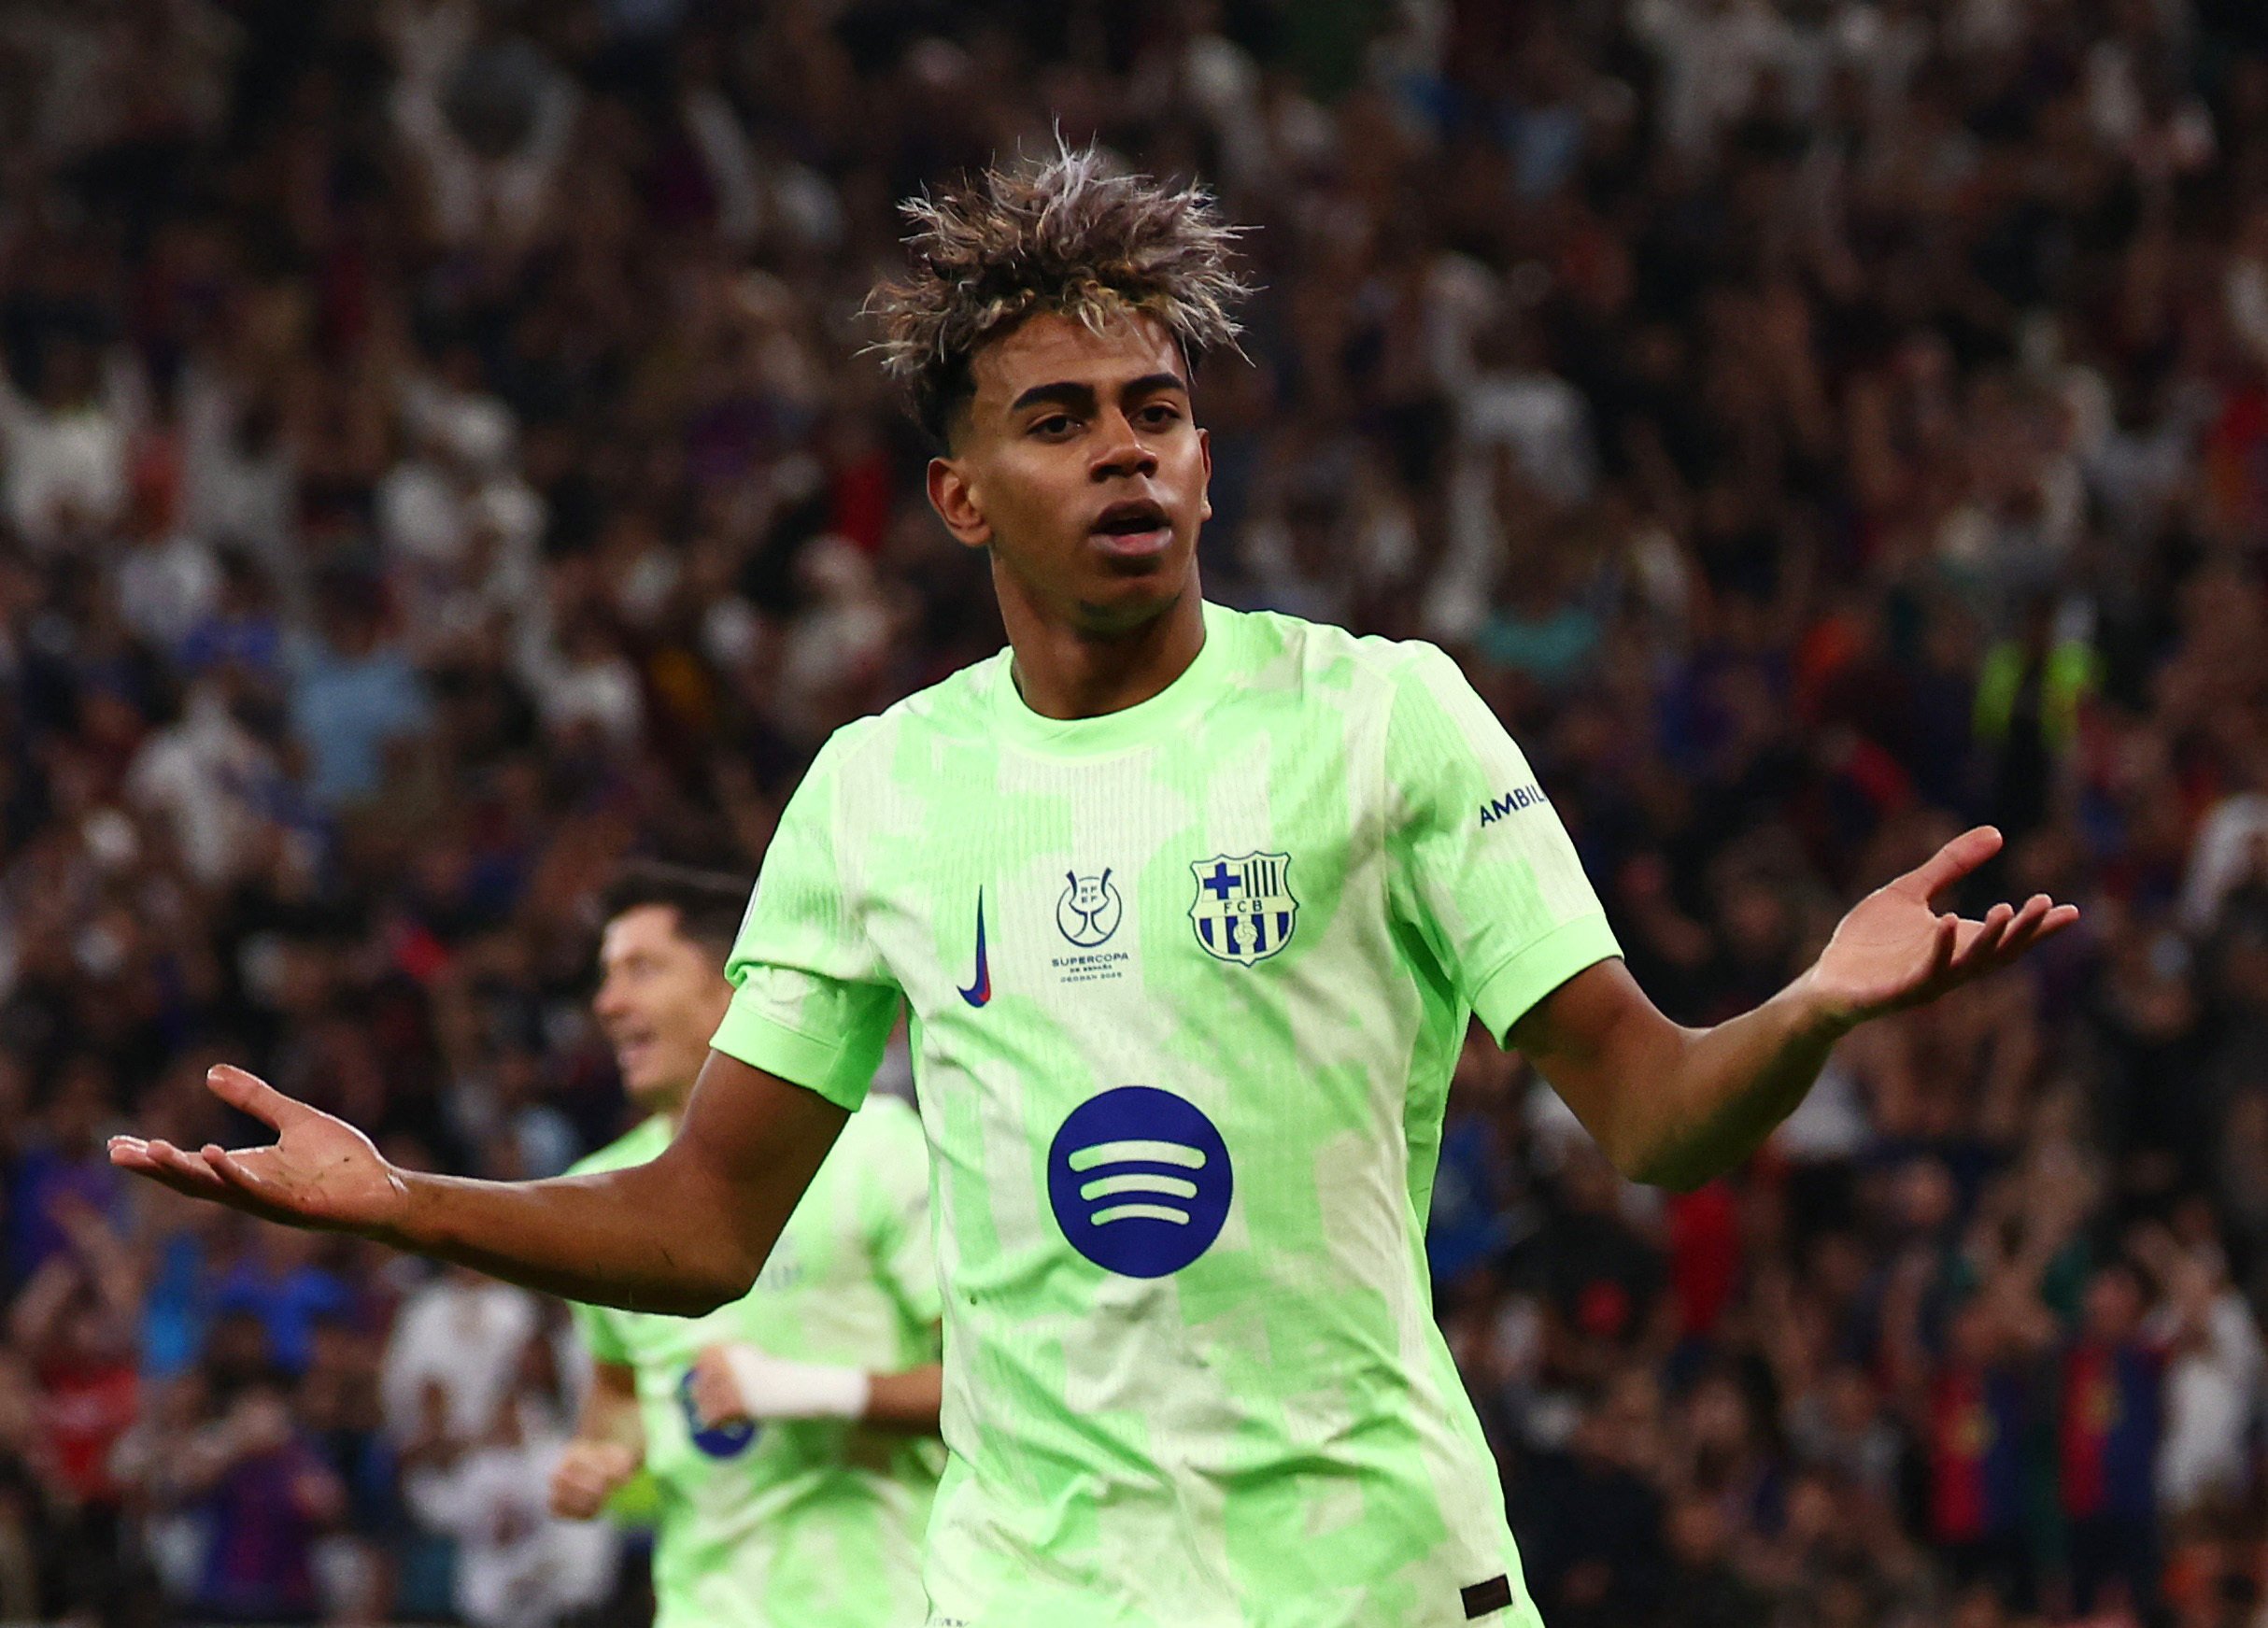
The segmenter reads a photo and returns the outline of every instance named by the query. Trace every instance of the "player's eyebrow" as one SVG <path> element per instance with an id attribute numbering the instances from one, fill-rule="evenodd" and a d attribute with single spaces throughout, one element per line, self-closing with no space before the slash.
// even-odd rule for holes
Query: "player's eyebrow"
<path id="1" fill-rule="evenodd" d="M 1033 386 L 1021 392 L 1008 406 L 1011 416 L 1035 405 L 1052 403 L 1071 411 L 1091 411 L 1098 401 L 1093 386 L 1077 381 L 1056 381 Z M 1132 399 L 1164 389 L 1186 392 L 1188 386 L 1179 375 L 1169 371 L 1157 371 L 1128 381 L 1117 391 L 1122 399 Z"/>
<path id="2" fill-rule="evenodd" d="M 1122 399 L 1142 396 L 1163 389 L 1169 389 L 1185 393 L 1188 388 L 1186 382 L 1177 374 L 1168 371 L 1160 371 L 1140 376 L 1123 387 L 1121 392 Z"/>
<path id="3" fill-rule="evenodd" d="M 1058 381 L 1033 386 L 1021 392 L 1010 404 L 1009 412 L 1014 415 L 1034 405 L 1052 403 L 1075 411 L 1091 409 L 1097 401 L 1096 393 L 1090 386 L 1073 381 Z"/>

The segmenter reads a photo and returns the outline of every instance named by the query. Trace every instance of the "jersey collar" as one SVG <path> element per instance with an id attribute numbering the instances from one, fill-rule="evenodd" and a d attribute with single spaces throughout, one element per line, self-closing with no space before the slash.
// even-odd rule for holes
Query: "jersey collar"
<path id="1" fill-rule="evenodd" d="M 1049 755 L 1082 756 L 1122 751 L 1157 743 L 1189 722 L 1221 696 L 1236 633 L 1236 613 L 1207 601 L 1202 606 L 1205 640 L 1187 668 L 1159 693 L 1130 707 L 1091 718 L 1053 719 L 1035 713 L 1024 701 L 1013 679 L 1011 650 L 1003 649 L 991 662 L 996 717 L 1006 739 Z"/>

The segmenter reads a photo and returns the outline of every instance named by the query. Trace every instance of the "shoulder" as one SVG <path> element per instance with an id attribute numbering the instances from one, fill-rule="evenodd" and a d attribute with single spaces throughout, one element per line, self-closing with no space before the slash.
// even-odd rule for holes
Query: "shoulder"
<path id="1" fill-rule="evenodd" d="M 815 759 L 808 777 L 860 772 L 887 762 L 911 741 L 923 738 L 943 741 L 983 738 L 994 687 L 1007 672 L 1008 652 L 1004 649 L 901 700 L 878 714 L 861 717 L 836 729 Z"/>
<path id="2" fill-rule="evenodd" d="M 1260 688 L 1295 687 L 1307 694 L 1338 693 L 1351 700 L 1388 704 L 1400 690 L 1414 680 L 1459 673 L 1454 662 L 1439 647 L 1424 641 L 1398 641 L 1373 635 L 1358 635 L 1338 627 L 1273 612 L 1216 611 L 1221 623 L 1240 643 L 1247 682 Z"/>

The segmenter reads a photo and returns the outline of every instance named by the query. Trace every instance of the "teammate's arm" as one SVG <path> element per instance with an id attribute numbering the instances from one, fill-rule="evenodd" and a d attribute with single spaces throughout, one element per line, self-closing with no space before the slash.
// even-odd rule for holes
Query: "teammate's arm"
<path id="1" fill-rule="evenodd" d="M 712 1050 L 673 1140 L 648 1165 L 528 1182 L 481 1182 L 406 1171 L 388 1164 L 362 1133 L 232 1067 L 212 1069 L 207 1084 L 223 1100 L 276 1128 L 279 1139 L 268 1146 L 228 1151 L 210 1145 L 193 1154 L 162 1141 L 118 1136 L 109 1143 L 112 1162 L 181 1191 L 284 1224 L 358 1234 L 569 1299 L 678 1315 L 701 1315 L 744 1295 L 847 1117 L 844 1110 L 813 1092 Z"/>
<path id="2" fill-rule="evenodd" d="M 872 1374 L 870 1395 L 861 1422 L 875 1428 L 932 1437 L 941 1432 L 943 1367 L 937 1363 L 900 1372 Z"/>
<path id="3" fill-rule="evenodd" d="M 638 1410 L 635 1367 L 622 1363 L 600 1361 L 593 1364 L 591 1384 L 580 1411 L 575 1433 L 564 1449 L 550 1480 L 549 1500 L 552 1514 L 567 1520 L 589 1520 L 598 1514 L 609 1497 L 635 1473 L 644 1457 L 644 1432 Z"/>
<path id="4" fill-rule="evenodd" d="M 694 1364 L 691 1401 L 703 1429 L 747 1420 L 832 1418 L 856 1421 L 873 1428 L 914 1435 L 939 1434 L 943 1369 L 936 1363 L 897 1372 L 873 1372 L 852 1367 L 780 1359 L 747 1344 L 723 1344 L 704 1349 Z"/>
<path id="5" fill-rule="evenodd" d="M 2037 895 L 2020 908 L 1996 904 L 1981 921 L 1935 913 L 1932 899 L 1998 852 L 2002 839 L 1992 828 L 1977 828 L 1953 840 L 1921 866 L 1869 895 L 1846 915 L 1817 962 L 1780 993 L 1751 1012 L 1705 1030 L 1689 1029 L 1670 1022 L 1648 999 L 1619 959 L 1600 962 L 1568 979 L 1515 1022 L 1509 1037 L 1568 1104 L 1616 1166 L 1633 1179 L 1682 1189 L 1696 1187 L 1746 1157 L 1802 1101 L 1839 1037 L 1870 1017 L 1921 1004 L 2014 961 L 2034 944 L 2075 922 L 2078 911 Z"/>

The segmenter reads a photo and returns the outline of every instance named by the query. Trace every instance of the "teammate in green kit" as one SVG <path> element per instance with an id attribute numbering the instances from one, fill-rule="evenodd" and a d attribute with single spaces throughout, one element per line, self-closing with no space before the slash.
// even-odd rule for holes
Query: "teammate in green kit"
<path id="1" fill-rule="evenodd" d="M 944 1453 L 938 1441 L 940 1295 L 928 1236 L 927 1160 L 914 1111 L 896 1098 L 875 1096 L 851 1117 L 745 1296 L 696 1320 L 578 1305 L 577 1319 L 596 1363 L 580 1425 L 552 1479 L 552 1508 L 564 1518 L 588 1519 L 643 1464 L 660 1492 L 654 1574 L 658 1628 L 910 1628 L 924 1620 L 918 1547 Z M 592 1173 L 645 1163 L 666 1147 L 732 992 L 722 970 L 743 912 L 743 894 L 728 879 L 668 867 L 635 865 L 611 894 L 594 1012 L 615 1051 L 626 1093 L 651 1117 L 575 1168 Z"/>
<path id="2" fill-rule="evenodd" d="M 1431 1314 L 1421 1241 L 1448 1079 L 1470 1014 L 1527 1055 L 1624 1172 L 1687 1186 L 1737 1164 L 1802 1098 L 1842 1033 L 2002 966 L 2077 914 L 2043 897 L 1965 922 L 1931 903 L 1999 845 L 1979 828 L 1855 905 L 1814 966 L 1761 1008 L 1704 1031 L 1673 1026 L 1637 988 L 1550 801 L 1504 730 L 1439 651 L 1204 603 L 1196 559 L 1211 460 L 1190 393 L 1196 359 L 1233 341 L 1229 234 L 1201 194 L 1107 174 L 1093 153 L 1068 153 L 913 206 L 912 270 L 874 297 L 886 360 L 938 443 L 928 495 L 956 541 L 986 551 L 1011 648 L 833 737 L 785 813 L 729 968 L 737 989 L 676 1139 L 650 1164 L 526 1185 L 452 1181 L 392 1170 L 356 1131 L 231 1069 L 213 1087 L 280 1130 L 276 1145 L 234 1153 L 120 1139 L 119 1164 L 272 1217 L 351 1229 L 582 1299 L 700 1313 L 742 1294 L 862 1093 L 900 1002 L 910 1009 L 945 1302 L 944 1473 L 927 1542 L 929 1628 L 1434 1628 L 1534 1623 L 1491 1457 Z"/>

